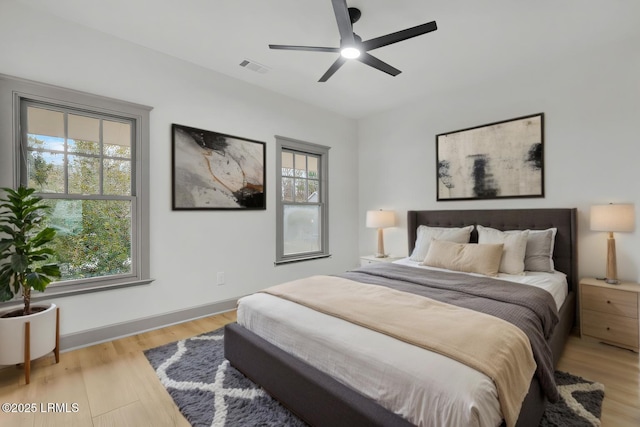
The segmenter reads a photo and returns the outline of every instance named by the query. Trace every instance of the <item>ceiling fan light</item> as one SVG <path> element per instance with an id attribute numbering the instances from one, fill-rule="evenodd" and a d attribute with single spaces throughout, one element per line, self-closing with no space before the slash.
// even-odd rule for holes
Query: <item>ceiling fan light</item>
<path id="1" fill-rule="evenodd" d="M 360 51 L 360 50 L 354 47 L 346 47 L 341 50 L 341 55 L 345 58 L 350 59 L 354 59 L 359 57 L 361 52 Z"/>

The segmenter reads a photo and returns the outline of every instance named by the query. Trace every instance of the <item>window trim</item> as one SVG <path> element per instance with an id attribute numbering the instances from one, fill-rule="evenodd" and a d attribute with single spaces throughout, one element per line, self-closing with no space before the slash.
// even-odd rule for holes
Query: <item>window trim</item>
<path id="1" fill-rule="evenodd" d="M 275 265 L 279 265 L 330 257 L 329 246 L 329 217 L 328 158 L 330 147 L 276 135 L 276 186 L 277 190 L 276 199 L 276 258 Z M 321 208 L 321 250 L 316 252 L 309 252 L 293 255 L 284 255 L 284 203 L 282 199 L 282 149 L 319 156 L 320 186 L 319 204 Z"/>
<path id="2" fill-rule="evenodd" d="M 132 188 L 137 200 L 135 212 L 132 212 L 132 219 L 136 221 L 137 234 L 132 232 L 132 246 L 137 247 L 136 260 L 137 267 L 131 274 L 66 281 L 49 287 L 45 293 L 37 293 L 33 295 L 32 300 L 48 299 L 53 296 L 57 297 L 137 285 L 147 284 L 153 281 L 150 276 L 149 214 L 150 186 L 149 172 L 150 136 L 150 122 L 149 118 L 152 107 L 36 82 L 0 74 L 0 129 L 5 129 L 0 134 L 0 139 L 12 140 L 12 163 L 0 165 L 12 168 L 13 188 L 20 186 L 22 169 L 21 127 L 20 123 L 21 105 L 23 100 L 31 100 L 36 102 L 106 115 L 128 117 L 134 122 L 135 148 L 132 146 L 132 160 L 135 171 L 132 177 Z M 13 299 L 0 305 L 13 304 Z"/>

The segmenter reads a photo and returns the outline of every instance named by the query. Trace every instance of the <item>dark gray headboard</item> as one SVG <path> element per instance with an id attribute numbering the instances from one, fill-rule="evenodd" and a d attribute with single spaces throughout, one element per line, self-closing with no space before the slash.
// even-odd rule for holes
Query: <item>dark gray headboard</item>
<path id="1" fill-rule="evenodd" d="M 407 215 L 409 254 L 412 252 L 415 244 L 417 227 L 423 225 L 438 227 L 460 227 L 470 225 L 481 225 L 502 230 L 525 229 L 545 229 L 554 227 L 558 229 L 555 242 L 554 253 L 554 262 L 556 270 L 566 273 L 570 290 L 577 290 L 578 273 L 577 266 L 577 210 L 573 208 L 558 208 L 556 209 L 524 209 L 490 210 L 437 210 L 409 211 Z M 471 236 L 471 242 L 477 242 L 477 233 L 475 228 Z"/>

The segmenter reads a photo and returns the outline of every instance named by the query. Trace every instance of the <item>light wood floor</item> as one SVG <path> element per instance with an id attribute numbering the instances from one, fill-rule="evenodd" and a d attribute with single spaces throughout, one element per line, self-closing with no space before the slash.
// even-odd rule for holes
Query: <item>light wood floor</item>
<path id="1" fill-rule="evenodd" d="M 142 352 L 147 349 L 216 329 L 235 320 L 235 312 L 229 312 L 61 354 L 60 363 L 55 365 L 52 357 L 46 357 L 32 364 L 31 384 L 24 385 L 23 371 L 12 367 L 0 370 L 0 403 L 37 403 L 37 413 L 0 413 L 0 426 L 27 426 L 100 427 L 189 426 L 157 378 Z M 602 425 L 608 427 L 640 426 L 640 367 L 638 354 L 571 336 L 560 363 L 559 369 L 605 384 L 605 398 L 603 406 Z M 64 413 L 40 412 L 42 403 L 47 408 L 47 403 L 67 403 L 69 412 L 74 410 L 71 404 L 76 403 L 79 411 Z"/>

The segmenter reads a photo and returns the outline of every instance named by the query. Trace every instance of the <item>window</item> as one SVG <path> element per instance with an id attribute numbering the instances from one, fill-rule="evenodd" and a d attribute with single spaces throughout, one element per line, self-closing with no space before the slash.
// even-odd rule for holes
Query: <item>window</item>
<path id="1" fill-rule="evenodd" d="M 56 262 L 61 266 L 62 278 L 48 287 L 46 295 L 73 293 L 149 282 L 148 211 L 148 122 L 149 108 L 86 94 L 18 80 L 0 80 L 0 84 L 13 85 L 14 105 L 12 122 L 19 124 L 15 133 L 17 159 L 15 163 L 16 184 L 36 188 L 36 194 L 44 199 L 51 208 L 47 220 L 49 225 L 58 231 L 52 245 L 58 255 Z"/>
<path id="2" fill-rule="evenodd" d="M 330 256 L 328 250 L 328 205 L 327 201 L 328 187 L 328 147 L 276 136 L 277 146 L 277 187 L 281 189 L 277 199 L 277 253 L 276 264 L 291 262 Z"/>

